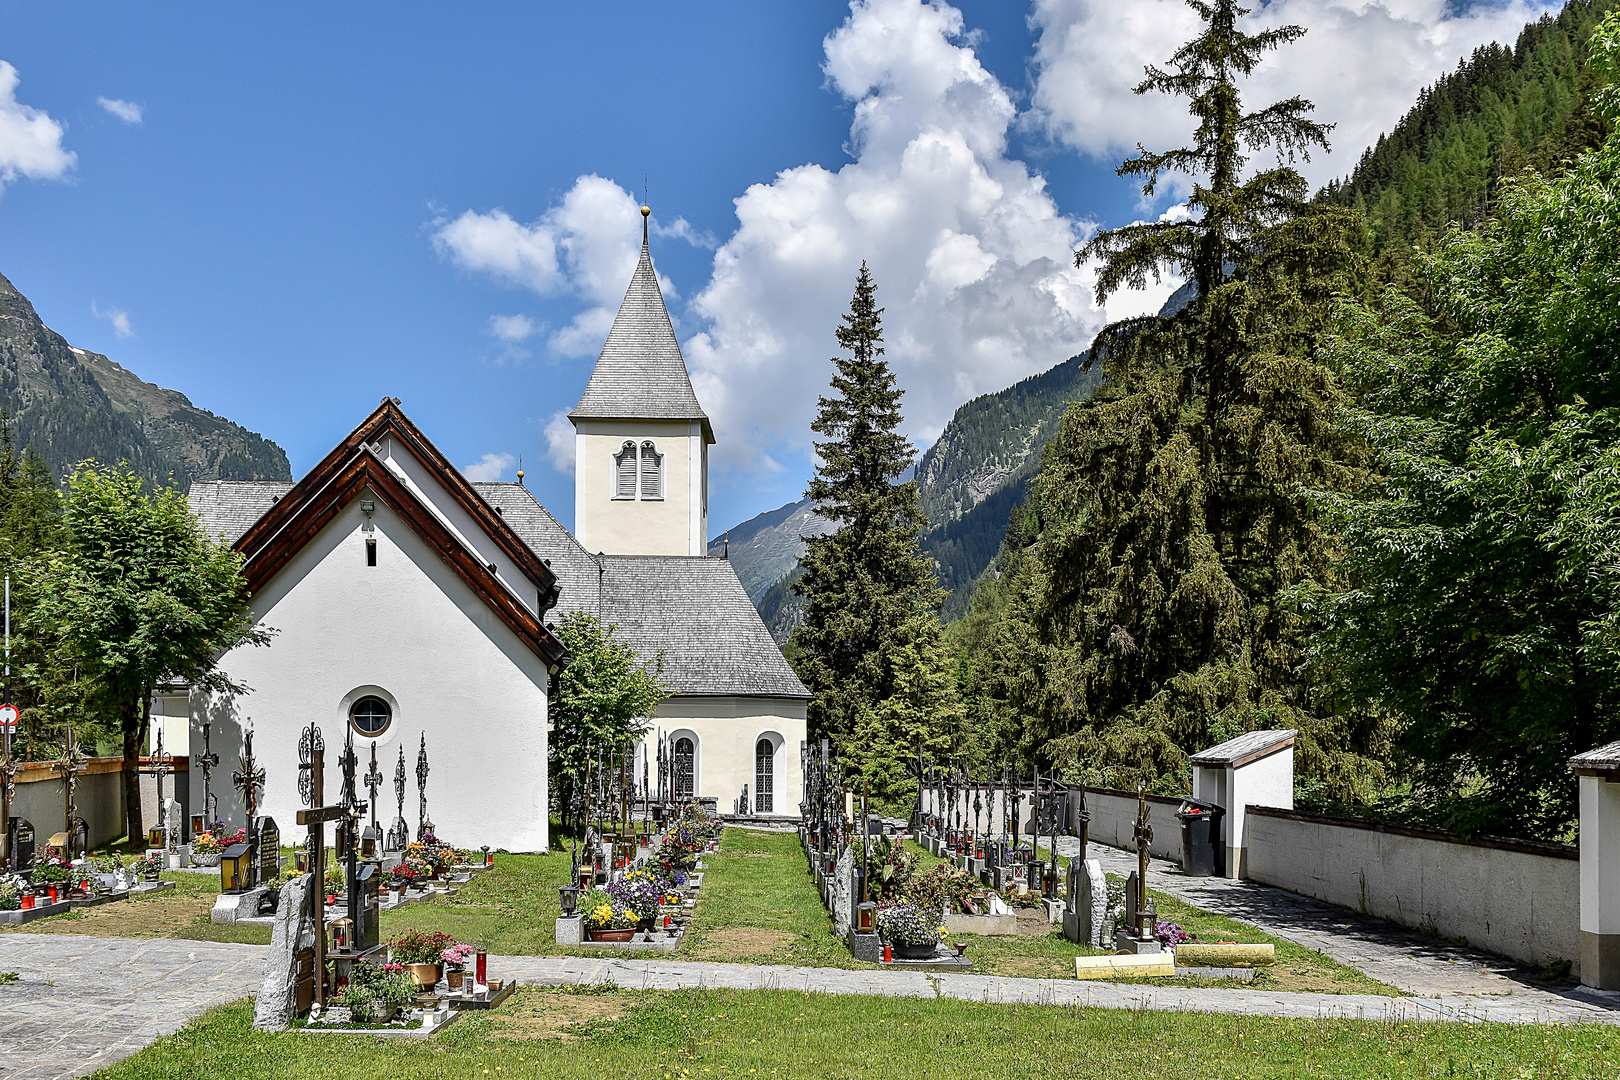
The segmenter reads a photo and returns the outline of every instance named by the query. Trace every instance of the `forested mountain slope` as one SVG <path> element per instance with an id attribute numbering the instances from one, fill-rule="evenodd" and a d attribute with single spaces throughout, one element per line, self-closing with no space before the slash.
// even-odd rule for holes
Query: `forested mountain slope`
<path id="1" fill-rule="evenodd" d="M 1562 9 L 1526 26 L 1512 47 L 1495 43 L 1480 48 L 1454 71 L 1421 92 L 1413 109 L 1364 153 L 1350 177 L 1328 185 L 1318 197 L 1364 212 L 1369 242 L 1388 277 L 1412 248 L 1424 248 L 1454 223 L 1471 228 L 1485 219 L 1500 180 L 1531 166 L 1544 174 L 1601 140 L 1601 130 L 1589 107 L 1590 74 L 1586 66 L 1588 38 L 1593 27 L 1614 5 L 1616 0 L 1572 0 Z"/>
<path id="2" fill-rule="evenodd" d="M 195 479 L 291 479 L 289 462 L 283 450 L 273 442 L 192 404 L 183 394 L 147 383 L 101 354 L 75 348 L 43 324 L 28 299 L 0 275 L 0 402 L 14 419 L 16 444 L 36 448 L 58 476 L 86 458 L 112 464 L 124 460 L 149 483 L 162 484 L 171 478 L 183 491 Z"/>

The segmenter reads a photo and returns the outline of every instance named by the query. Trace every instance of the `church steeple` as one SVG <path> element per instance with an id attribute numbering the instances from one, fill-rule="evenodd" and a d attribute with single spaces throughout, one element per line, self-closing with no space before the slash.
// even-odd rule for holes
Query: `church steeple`
<path id="1" fill-rule="evenodd" d="M 698 402 L 653 268 L 648 241 L 649 207 L 643 206 L 643 239 L 639 261 L 588 384 L 577 406 L 569 415 L 571 419 L 675 419 L 699 421 L 709 444 L 715 442 L 708 418 Z"/>
<path id="2" fill-rule="evenodd" d="M 706 550 L 707 446 L 715 442 L 710 422 L 697 399 L 656 276 L 649 251 L 649 207 L 642 206 L 643 238 L 638 264 L 583 395 L 569 417 L 576 430 L 575 536 L 591 550 L 613 554 L 704 554 Z"/>

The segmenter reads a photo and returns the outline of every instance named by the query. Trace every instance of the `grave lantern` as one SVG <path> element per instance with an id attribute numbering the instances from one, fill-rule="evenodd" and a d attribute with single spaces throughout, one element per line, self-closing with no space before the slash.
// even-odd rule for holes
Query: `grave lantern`
<path id="1" fill-rule="evenodd" d="M 576 885 L 559 886 L 559 897 L 561 909 L 564 917 L 573 917 L 577 908 L 579 889 Z"/>
<path id="2" fill-rule="evenodd" d="M 204 815 L 198 814 L 193 814 L 190 819 L 191 825 L 191 834 L 193 838 L 197 837 L 206 831 L 204 824 Z"/>
<path id="3" fill-rule="evenodd" d="M 865 934 L 875 932 L 875 917 L 876 907 L 875 903 L 868 901 L 857 905 L 857 932 Z"/>
<path id="4" fill-rule="evenodd" d="M 377 847 L 378 833 L 377 828 L 367 825 L 362 832 L 361 839 L 360 857 L 365 860 L 371 860 L 377 858 Z"/>
<path id="5" fill-rule="evenodd" d="M 242 842 L 227 846 L 220 856 L 221 891 L 230 894 L 241 893 L 249 887 L 250 877 L 251 849 L 249 844 Z"/>
<path id="6" fill-rule="evenodd" d="M 164 848 L 166 845 L 164 829 L 161 825 L 151 827 L 148 834 L 148 848 Z"/>

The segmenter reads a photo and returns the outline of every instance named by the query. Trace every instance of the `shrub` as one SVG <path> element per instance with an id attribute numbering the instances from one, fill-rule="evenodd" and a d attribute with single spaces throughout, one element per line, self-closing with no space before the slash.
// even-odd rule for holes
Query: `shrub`
<path id="1" fill-rule="evenodd" d="M 336 1003 L 350 1009 L 352 1019 L 362 1023 L 379 1021 L 390 1005 L 403 1005 L 412 1001 L 416 988 L 414 982 L 399 963 L 379 963 L 366 959 L 360 959 L 353 964 L 348 985 Z"/>

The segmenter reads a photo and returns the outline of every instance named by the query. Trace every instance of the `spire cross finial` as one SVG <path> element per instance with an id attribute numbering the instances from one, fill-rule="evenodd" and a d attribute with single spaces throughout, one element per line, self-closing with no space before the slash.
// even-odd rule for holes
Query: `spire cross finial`
<path id="1" fill-rule="evenodd" d="M 641 213 L 643 217 L 643 243 L 644 249 L 648 244 L 648 224 L 650 216 L 650 206 L 644 203 L 641 208 Z"/>

